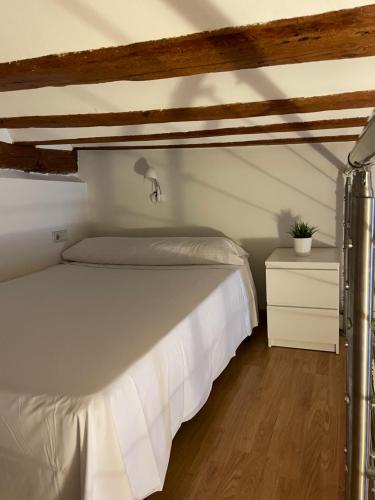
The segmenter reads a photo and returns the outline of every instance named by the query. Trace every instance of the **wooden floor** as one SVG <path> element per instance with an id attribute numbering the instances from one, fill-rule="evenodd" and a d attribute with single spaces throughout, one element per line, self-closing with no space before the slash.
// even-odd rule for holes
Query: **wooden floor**
<path id="1" fill-rule="evenodd" d="M 274 347 L 267 349 L 265 328 L 257 328 L 250 339 L 242 344 L 237 355 L 216 382 L 209 400 L 197 416 L 183 425 L 175 438 L 164 490 L 148 498 L 154 500 L 339 500 L 344 499 L 344 480 L 345 407 L 344 402 L 345 380 L 345 354 L 343 345 L 339 356 L 328 353 Z"/>

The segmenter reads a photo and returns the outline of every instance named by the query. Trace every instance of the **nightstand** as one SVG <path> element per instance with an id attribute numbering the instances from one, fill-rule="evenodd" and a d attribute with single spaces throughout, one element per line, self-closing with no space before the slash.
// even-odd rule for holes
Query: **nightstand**
<path id="1" fill-rule="evenodd" d="M 266 261 L 268 342 L 269 346 L 279 346 L 339 352 L 339 307 L 340 257 L 337 248 L 313 248 L 310 255 L 306 257 L 296 257 L 293 248 L 277 248 Z"/>

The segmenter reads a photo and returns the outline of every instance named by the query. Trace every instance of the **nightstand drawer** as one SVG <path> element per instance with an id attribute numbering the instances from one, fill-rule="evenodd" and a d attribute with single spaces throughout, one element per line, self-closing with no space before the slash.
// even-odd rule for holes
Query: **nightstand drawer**
<path id="1" fill-rule="evenodd" d="M 278 345 L 290 347 L 294 347 L 314 349 L 322 349 L 332 351 L 338 350 L 339 334 L 339 318 L 338 311 L 321 309 L 296 308 L 284 307 L 276 307 L 268 306 L 267 311 L 268 331 L 269 345 Z"/>
<path id="2" fill-rule="evenodd" d="M 271 306 L 291 306 L 317 308 L 323 308 L 338 309 L 339 303 L 338 284 L 339 286 L 339 272 L 336 270 L 302 269 L 267 269 L 267 304 Z"/>

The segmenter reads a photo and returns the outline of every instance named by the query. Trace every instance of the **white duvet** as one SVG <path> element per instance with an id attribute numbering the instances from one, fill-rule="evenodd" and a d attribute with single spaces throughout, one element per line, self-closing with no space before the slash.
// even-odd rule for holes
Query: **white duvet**
<path id="1" fill-rule="evenodd" d="M 68 264 L 55 266 L 44 271 L 0 285 L 0 500 L 127 500 L 142 499 L 162 488 L 168 463 L 172 439 L 182 423 L 196 414 L 208 398 L 213 381 L 225 367 L 241 342 L 257 324 L 256 296 L 248 266 L 201 266 L 137 268 Z"/>

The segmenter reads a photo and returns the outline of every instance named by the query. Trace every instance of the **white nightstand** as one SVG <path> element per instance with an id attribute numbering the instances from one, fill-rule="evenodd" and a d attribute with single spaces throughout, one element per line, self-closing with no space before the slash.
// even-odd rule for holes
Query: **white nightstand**
<path id="1" fill-rule="evenodd" d="M 277 248 L 266 261 L 267 307 L 268 335 L 269 346 L 281 346 L 339 352 L 339 281 L 340 259 L 338 250 L 334 248 L 313 248 L 310 255 L 306 257 L 297 257 L 292 248 Z"/>

